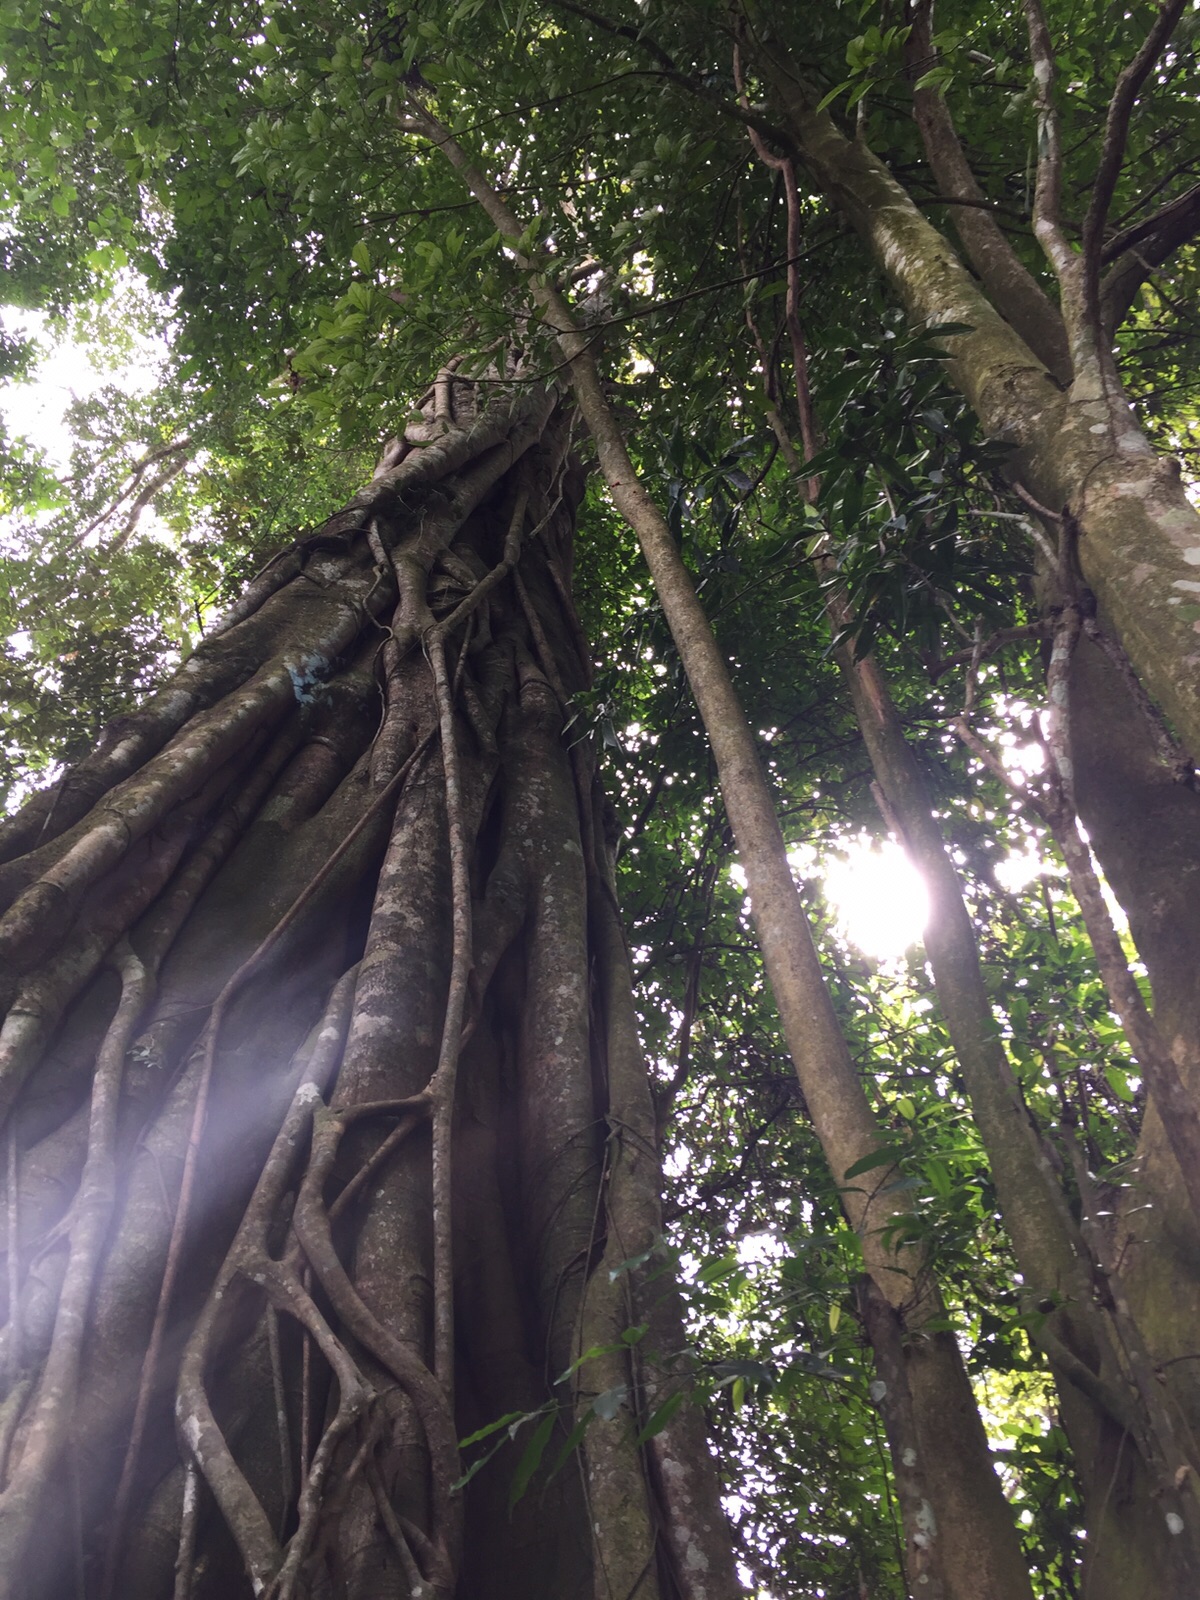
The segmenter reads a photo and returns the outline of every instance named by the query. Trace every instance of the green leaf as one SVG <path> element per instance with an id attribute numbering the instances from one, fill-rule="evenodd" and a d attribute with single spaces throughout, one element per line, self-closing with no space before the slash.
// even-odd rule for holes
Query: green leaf
<path id="1" fill-rule="evenodd" d="M 928 324 L 923 330 L 923 336 L 930 338 L 950 337 L 968 334 L 975 331 L 974 325 L 960 322 L 951 321 L 943 323 Z"/>
<path id="2" fill-rule="evenodd" d="M 853 80 L 846 80 L 827 93 L 818 103 L 816 108 L 818 112 L 826 109 L 846 91 L 853 86 Z"/>
<path id="3" fill-rule="evenodd" d="M 539 1465 L 556 1423 L 558 1414 L 557 1408 L 547 1411 L 539 1425 L 528 1442 L 515 1471 L 508 1497 L 508 1508 L 510 1512 L 523 1497 L 533 1476 Z"/>
<path id="4" fill-rule="evenodd" d="M 1127 1103 L 1132 1103 L 1135 1099 L 1134 1091 L 1130 1085 L 1127 1072 L 1120 1068 L 1113 1065 L 1109 1065 L 1104 1068 L 1104 1075 L 1110 1087 L 1120 1100 Z"/>
<path id="5" fill-rule="evenodd" d="M 518 1411 L 513 1411 L 503 1416 L 459 1441 L 459 1448 L 464 1449 L 488 1437 L 502 1429 L 508 1428 L 512 1423 L 525 1420 L 530 1416 L 537 1414 Z"/>
<path id="6" fill-rule="evenodd" d="M 554 1478 L 581 1444 L 587 1431 L 596 1418 L 595 1407 L 588 1407 L 572 1428 L 567 1438 L 554 1457 L 547 1474 L 548 1480 Z"/>
<path id="7" fill-rule="evenodd" d="M 621 1276 L 627 1272 L 633 1271 L 645 1264 L 660 1247 L 657 1243 L 649 1249 L 622 1261 L 614 1267 L 610 1268 L 608 1273 L 610 1282 L 614 1282 Z M 581 706 L 564 726 L 564 733 L 585 712 Z"/>
<path id="8" fill-rule="evenodd" d="M 895 1144 L 879 1148 L 852 1164 L 844 1173 L 844 1180 L 848 1180 L 887 1165 L 895 1164 L 905 1152 L 904 1147 Z"/>
<path id="9" fill-rule="evenodd" d="M 629 1391 L 627 1384 L 620 1384 L 600 1394 L 592 1403 L 592 1408 L 596 1415 L 606 1421 L 614 1420 L 627 1399 Z"/>
<path id="10" fill-rule="evenodd" d="M 589 1362 L 600 1357 L 614 1353 L 625 1348 L 623 1344 L 609 1344 L 590 1347 L 571 1363 L 555 1381 L 556 1386 L 568 1380 L 582 1367 Z"/>
<path id="11" fill-rule="evenodd" d="M 698 1282 L 709 1284 L 715 1283 L 729 1277 L 740 1270 L 740 1264 L 736 1256 L 728 1256 L 707 1263 L 697 1272 L 696 1277 Z"/>

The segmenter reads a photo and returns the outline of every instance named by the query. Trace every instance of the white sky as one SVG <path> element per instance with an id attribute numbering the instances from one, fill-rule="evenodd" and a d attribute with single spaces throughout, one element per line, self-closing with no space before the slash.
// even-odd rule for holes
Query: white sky
<path id="1" fill-rule="evenodd" d="M 58 472 L 66 471 L 69 463 L 70 440 L 63 421 L 66 408 L 75 398 L 83 398 L 94 392 L 100 381 L 79 348 L 69 346 L 51 352 L 38 363 L 36 382 L 9 382 L 0 389 L 0 406 L 8 431 L 15 436 L 23 437 L 46 453 L 50 465 Z M 43 332 L 44 319 L 36 314 L 5 307 L 0 310 L 0 321 L 7 333 L 37 336 Z"/>
<path id="2" fill-rule="evenodd" d="M 922 939 L 929 912 L 929 900 L 925 882 L 900 845 L 891 840 L 876 842 L 862 833 L 839 848 L 839 854 L 826 859 L 822 872 L 825 894 L 836 915 L 842 937 L 878 962 L 897 959 Z"/>
<path id="3" fill-rule="evenodd" d="M 91 400 L 108 385 L 129 396 L 149 395 L 161 380 L 168 346 L 163 338 L 148 335 L 139 327 L 138 298 L 146 287 L 126 273 L 118 283 L 107 312 L 119 324 L 124 353 L 55 333 L 46 314 L 0 304 L 0 325 L 9 333 L 34 338 L 40 351 L 30 379 L 0 385 L 0 415 L 10 436 L 23 438 L 43 453 L 46 467 L 61 480 L 67 480 L 72 468 L 72 435 L 66 415 L 73 402 Z M 145 506 L 138 517 L 141 534 L 165 532 L 152 506 Z M 102 525 L 86 540 L 89 545 L 101 543 L 110 530 Z M 34 524 L 50 520 L 56 513 L 51 509 L 34 514 Z"/>
<path id="4" fill-rule="evenodd" d="M 0 321 L 6 332 L 35 337 L 43 352 L 31 381 L 9 383 L 0 388 L 0 409 L 12 434 L 24 437 L 45 452 L 51 469 L 64 475 L 70 468 L 71 438 L 65 423 L 65 412 L 74 400 L 92 398 L 105 384 L 116 383 L 127 393 L 148 394 L 159 378 L 162 351 L 149 340 L 137 340 L 137 356 L 116 366 L 105 363 L 99 350 L 67 339 L 56 342 L 50 332 L 45 314 L 0 305 Z"/>

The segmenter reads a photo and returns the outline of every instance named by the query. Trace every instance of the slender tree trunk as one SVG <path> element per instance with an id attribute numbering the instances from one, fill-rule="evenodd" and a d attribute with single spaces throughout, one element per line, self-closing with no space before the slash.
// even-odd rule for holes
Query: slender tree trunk
<path id="1" fill-rule="evenodd" d="M 1088 1594 L 1096 1600 L 1138 1600 L 1147 1592 L 1184 1599 L 1196 1578 L 1173 1537 L 1164 1537 L 1164 1512 L 1155 1508 L 1157 1460 L 1143 1457 L 1154 1436 L 1154 1417 L 1139 1404 L 1119 1326 L 1103 1309 L 1100 1294 L 1105 1264 L 1095 1259 L 1069 1208 L 1067 1196 L 1044 1155 L 1007 1060 L 980 969 L 976 941 L 957 875 L 930 807 L 919 767 L 875 659 L 855 661 L 849 645 L 837 650 L 885 808 L 927 885 L 931 902 L 925 942 L 938 998 L 965 1081 L 1025 1290 L 1027 1308 L 1035 1317 L 1031 1332 L 1055 1374 L 1063 1416 L 1084 1491 L 1088 1547 Z M 1121 1286 L 1143 1338 L 1150 1332 L 1128 1272 L 1135 1262 L 1122 1255 Z M 1175 1260 L 1185 1270 L 1181 1305 L 1191 1305 L 1197 1262 Z M 1173 1193 L 1177 1225 L 1187 1228 L 1192 1218 L 1185 1194 Z M 1159 1131 L 1160 1155 L 1180 1191 L 1178 1168 Z M 1196 1326 L 1183 1313 L 1176 1325 L 1190 1339 Z M 1144 1277 L 1148 1264 L 1144 1254 L 1137 1266 Z"/>
<path id="2" fill-rule="evenodd" d="M 95 753 L 7 829 L 0 935 L 15 974 L 0 1059 L 8 1154 L 0 1594 L 25 1597 L 424 1597 L 733 1600 L 738 1590 L 711 1457 L 688 1407 L 645 1449 L 633 1443 L 684 1341 L 676 1302 L 620 1264 L 659 1237 L 659 1174 L 654 1125 L 587 745 L 563 748 L 564 704 L 588 682 L 570 602 L 571 531 L 581 483 L 557 396 L 525 386 L 476 415 L 470 388 L 447 380 L 368 490 L 307 540 L 279 557 L 169 684 L 105 735 Z M 465 1485 L 457 1440 L 517 1412 L 518 1439 Z M 530 1493 L 507 1506 L 521 1452 L 536 1437 L 545 1450 Z M 588 1421 L 577 1459 L 549 1480 L 545 1470 L 576 1421 Z M 645 1321 L 652 1329 L 634 1348 L 621 1335 Z"/>

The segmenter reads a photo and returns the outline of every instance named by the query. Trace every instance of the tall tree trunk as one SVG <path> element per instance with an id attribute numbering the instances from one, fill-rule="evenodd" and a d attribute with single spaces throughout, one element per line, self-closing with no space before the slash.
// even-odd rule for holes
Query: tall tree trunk
<path id="1" fill-rule="evenodd" d="M 429 1597 L 732 1600 L 738 1590 L 712 1462 L 688 1407 L 641 1450 L 633 1437 L 666 1382 L 655 1358 L 683 1343 L 675 1304 L 625 1264 L 658 1238 L 658 1152 L 587 744 L 563 748 L 564 705 L 589 679 L 570 602 L 571 536 L 581 482 L 558 397 L 527 385 L 476 414 L 470 387 L 444 380 L 424 421 L 397 442 L 371 487 L 315 533 L 276 559 L 167 687 L 107 732 L 94 754 L 7 828 L 0 941 L 14 976 L 0 1049 L 0 1097 L 8 1122 L 0 1595 Z M 586 1422 L 580 1461 L 507 1507 L 520 1450 L 536 1438 L 550 1461 L 576 1422 Z M 513 1412 L 528 1418 L 511 1446 L 464 1487 L 457 1440 Z"/>
<path id="2" fill-rule="evenodd" d="M 861 141 L 847 139 L 807 93 L 802 73 L 782 48 L 758 48 L 753 59 L 801 159 L 830 200 L 858 230 L 910 315 L 931 326 L 954 323 L 962 330 L 945 336 L 949 372 L 988 434 L 1015 446 L 1008 471 L 1032 499 L 1056 516 L 1066 559 L 1075 559 L 1150 694 L 1170 717 L 1190 748 L 1200 748 L 1200 627 L 1195 569 L 1200 563 L 1200 519 L 1183 490 L 1177 463 L 1156 454 L 1137 425 L 1105 350 L 1078 345 L 1073 382 L 1065 392 L 968 274 L 946 239 L 929 223 L 885 166 Z M 1107 1521 L 1115 1520 L 1123 1500 L 1141 1502 L 1104 1550 L 1090 1552 L 1088 1582 L 1097 1594 L 1134 1595 L 1152 1587 L 1185 1596 L 1199 1551 L 1182 1552 L 1184 1529 L 1179 1512 L 1163 1513 L 1164 1474 L 1151 1501 L 1130 1483 L 1127 1429 L 1101 1418 L 1091 1458 L 1097 1466 L 1095 1494 Z M 1195 1222 L 1159 1114 L 1151 1106 L 1142 1169 L 1147 1190 L 1159 1189 L 1155 1229 L 1171 1214 L 1179 1237 L 1193 1238 Z M 1185 1496 L 1195 1483 L 1194 1432 L 1189 1414 L 1162 1405 L 1148 1362 L 1190 1360 L 1192 1351 L 1150 1351 L 1142 1388 L 1160 1408 L 1158 1434 L 1169 1432 L 1192 1465 L 1173 1474 Z M 1176 1035 L 1175 1059 L 1182 1072 L 1195 1048 Z M 1160 1021 L 1175 1027 L 1169 1008 Z"/>
<path id="3" fill-rule="evenodd" d="M 1075 650 L 1069 677 L 1070 735 L 1077 808 L 1109 883 L 1128 916 L 1130 930 L 1151 979 L 1155 1020 L 1193 1097 L 1200 1094 L 1200 795 L 1185 781 L 1152 715 L 1117 663 L 1092 638 L 1084 636 Z M 1147 1104 L 1136 1159 L 1120 1196 L 1119 1236 L 1115 1242 L 1123 1287 L 1182 1435 L 1195 1456 L 1200 1435 L 1200 1378 L 1196 1358 L 1200 1305 L 1200 1234 L 1157 1108 Z M 1112 1504 L 1111 1562 L 1128 1539 L 1129 1524 L 1160 1532 L 1160 1507 L 1138 1496 L 1126 1465 L 1118 1473 Z M 1097 1594 L 1110 1592 L 1098 1579 Z"/>
<path id="4" fill-rule="evenodd" d="M 875 1287 L 911 1337 L 901 1347 L 908 1367 L 904 1409 L 914 1425 L 909 1432 L 891 1415 L 886 1424 L 897 1480 L 923 1489 L 902 1496 L 909 1582 L 936 1582 L 948 1600 L 1026 1600 L 1031 1592 L 1028 1574 L 956 1339 L 925 1251 L 895 1236 L 893 1225 L 908 1209 L 890 1182 L 890 1167 L 876 1168 L 864 1182 L 852 1181 L 885 1142 L 834 1010 L 803 904 L 797 891 L 770 785 L 726 662 L 665 519 L 632 464 L 619 423 L 607 399 L 588 335 L 577 326 L 567 299 L 529 254 L 518 218 L 447 128 L 414 97 L 404 126 L 437 144 L 528 272 L 531 297 L 555 330 L 582 416 L 587 424 L 614 504 L 638 539 L 712 748 L 725 805 L 749 891 L 751 913 L 786 1040 L 813 1124 Z M 896 1343 L 890 1318 L 864 1318 L 865 1326 L 889 1337 L 874 1353 L 881 1370 L 893 1370 Z M 881 1376 L 888 1411 L 900 1400 Z"/>

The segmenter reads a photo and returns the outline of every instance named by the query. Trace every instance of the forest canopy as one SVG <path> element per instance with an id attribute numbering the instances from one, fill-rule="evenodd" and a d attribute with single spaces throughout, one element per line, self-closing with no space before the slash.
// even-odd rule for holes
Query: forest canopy
<path id="1" fill-rule="evenodd" d="M 0 1594 L 558 1597 L 1185 1600 L 1200 1587 L 1200 793 L 1191 755 L 1200 747 L 1199 8 L 1196 4 L 737 4 L 548 0 L 226 6 L 9 3 L 0 19 L 0 375 L 14 397 L 64 345 L 96 373 L 65 413 L 67 460 L 7 421 L 0 488 L 0 915 L 5 1279 L 0 1461 Z M 880 952 L 848 922 L 837 871 L 864 873 L 878 924 L 895 862 L 929 903 L 924 934 Z"/>

